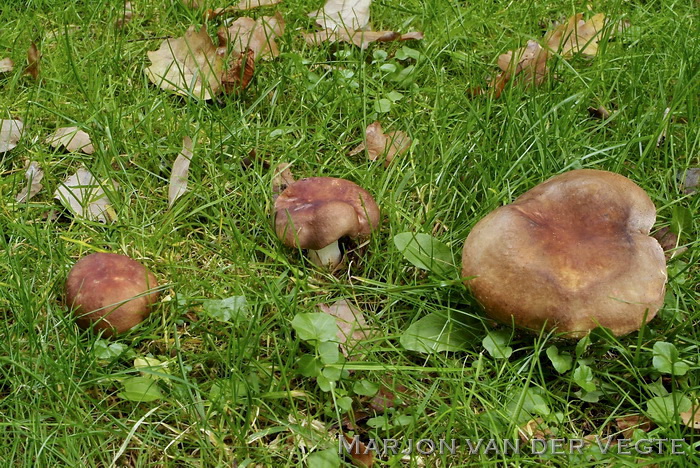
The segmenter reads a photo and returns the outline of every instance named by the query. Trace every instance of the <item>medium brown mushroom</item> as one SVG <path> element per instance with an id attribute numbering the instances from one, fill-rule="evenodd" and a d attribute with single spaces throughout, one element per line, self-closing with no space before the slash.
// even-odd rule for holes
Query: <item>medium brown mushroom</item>
<path id="1" fill-rule="evenodd" d="M 299 180 L 286 188 L 275 201 L 275 213 L 274 218 L 276 234 L 287 246 L 309 250 L 309 257 L 314 264 L 332 269 L 340 263 L 342 256 L 337 241 L 343 237 L 358 238 L 367 238 L 379 224 L 380 216 L 379 208 L 371 195 L 355 183 L 342 179 L 326 177 L 313 177 Z"/>
<path id="2" fill-rule="evenodd" d="M 78 325 L 82 328 L 92 327 L 96 330 L 104 330 L 106 336 L 125 332 L 144 320 L 151 313 L 151 306 L 157 301 L 159 294 L 156 277 L 141 264 L 124 255 L 108 253 L 93 253 L 79 260 L 70 271 L 66 283 L 66 304 L 73 309 Z"/>
<path id="3" fill-rule="evenodd" d="M 476 224 L 466 239 L 462 259 L 462 272 L 465 282 L 490 317 L 502 322 L 534 330 L 555 329 L 571 338 L 583 336 L 598 325 L 606 327 L 618 336 L 634 331 L 653 318 L 663 303 L 666 274 L 664 253 L 658 242 L 648 234 L 655 221 L 655 207 L 646 193 L 632 181 L 620 175 L 605 171 L 584 169 L 571 171 L 554 177 L 528 191 L 509 205 L 503 206 L 490 213 Z"/>

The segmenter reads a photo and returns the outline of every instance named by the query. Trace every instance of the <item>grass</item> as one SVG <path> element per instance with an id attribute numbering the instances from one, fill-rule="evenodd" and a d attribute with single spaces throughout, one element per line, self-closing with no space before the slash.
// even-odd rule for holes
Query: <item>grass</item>
<path id="1" fill-rule="evenodd" d="M 425 31 L 423 42 L 375 44 L 364 51 L 345 45 L 306 47 L 296 29 L 312 27 L 307 15 L 319 2 L 289 0 L 278 7 L 288 23 L 278 60 L 258 63 L 254 81 L 243 94 L 208 103 L 176 97 L 154 87 L 145 78 L 146 51 L 156 49 L 164 36 L 179 36 L 202 15 L 175 2 L 134 1 L 134 20 L 122 31 L 114 27 L 121 2 L 4 1 L 0 14 L 0 54 L 21 63 L 32 40 L 43 53 L 40 82 L 14 72 L 0 78 L 1 118 L 21 117 L 27 129 L 20 146 L 3 156 L 0 283 L 0 459 L 8 466 L 325 466 L 317 456 L 338 450 L 337 432 L 354 410 L 379 418 L 356 423 L 361 439 L 461 439 L 457 454 L 378 457 L 374 466 L 647 466 L 698 466 L 698 434 L 672 416 L 665 421 L 649 411 L 648 401 L 668 393 L 698 400 L 698 347 L 700 343 L 697 254 L 697 195 L 683 195 L 677 175 L 700 163 L 700 48 L 696 1 L 595 1 L 592 10 L 633 24 L 626 34 L 604 43 L 595 60 L 557 61 L 554 78 L 537 88 L 508 87 L 500 98 L 467 95 L 494 73 L 497 54 L 519 47 L 583 7 L 571 2 L 516 2 L 376 1 L 371 10 L 375 27 Z M 658 209 L 657 229 L 671 224 L 674 213 L 691 213 L 690 228 L 680 239 L 690 250 L 670 261 L 665 307 L 643 331 L 618 339 L 596 332 L 587 343 L 565 342 L 550 334 L 528 334 L 502 327 L 497 335 L 460 282 L 457 265 L 447 280 L 413 267 L 392 244 L 394 235 L 408 231 L 432 234 L 457 256 L 470 229 L 483 216 L 554 174 L 581 167 L 611 170 L 631 178 L 648 192 Z M 252 150 L 272 163 L 291 162 L 296 177 L 323 175 L 351 179 L 374 194 L 383 211 L 383 224 L 361 255 L 352 253 L 350 266 L 336 275 L 319 272 L 298 253 L 279 244 L 271 225 L 271 174 L 259 161 L 246 170 L 240 162 Z M 153 271 L 165 287 L 155 313 L 134 331 L 110 341 L 77 329 L 61 299 L 64 279 L 76 259 L 99 249 L 130 255 Z M 349 361 L 334 391 L 322 391 L 316 378 L 300 376 L 298 360 L 318 350 L 297 338 L 291 319 L 343 297 L 355 302 L 379 331 L 359 361 Z M 559 438 L 620 436 L 615 419 L 632 413 L 651 417 L 658 423 L 634 437 L 684 439 L 685 456 L 656 453 L 637 455 L 599 454 L 593 446 L 580 455 L 468 454 L 463 439 L 518 439 L 518 428 L 540 416 Z M 121 185 L 111 199 L 119 220 L 108 226 L 71 217 L 51 197 L 57 185 L 81 165 Z M 455 352 L 420 354 L 403 349 L 399 338 L 412 323 L 436 311 L 468 325 L 469 337 Z M 412 149 L 387 169 L 348 153 L 376 118 L 387 130 L 404 130 L 415 140 Z M 138 403 L 121 397 L 126 379 L 140 374 L 133 361 L 147 356 L 168 364 L 155 372 L 162 399 Z M 168 211 L 167 186 L 171 166 L 186 134 L 196 140 L 188 193 Z M 89 132 L 97 149 L 95 155 L 65 154 L 42 143 L 52 129 L 75 124 Z M 230 325 L 206 315 L 201 300 L 245 295 L 248 317 Z M 685 376 L 662 374 L 654 365 L 652 347 L 658 341 L 672 342 L 691 367 Z M 590 370 L 597 395 L 581 392 L 582 371 L 556 372 L 544 351 L 554 344 Z M 32 159 L 45 169 L 44 190 L 27 205 L 12 202 L 23 183 L 23 166 Z M 367 398 L 352 390 L 360 380 L 383 385 L 401 399 L 396 407 L 375 415 Z M 513 353 L 508 359 L 494 359 L 481 342 L 486 337 L 503 336 Z M 602 105 L 615 111 L 609 122 L 590 119 L 586 107 Z M 374 105 L 394 90 L 403 96 L 378 116 Z M 403 83 L 381 66 L 415 67 Z M 421 53 L 418 59 L 399 60 L 394 56 L 404 45 Z M 352 398 L 352 412 L 341 409 L 343 396 Z M 657 147 L 657 138 L 667 128 L 666 142 Z M 271 14 L 272 7 L 250 15 Z M 45 219 L 53 209 L 61 216 Z"/>

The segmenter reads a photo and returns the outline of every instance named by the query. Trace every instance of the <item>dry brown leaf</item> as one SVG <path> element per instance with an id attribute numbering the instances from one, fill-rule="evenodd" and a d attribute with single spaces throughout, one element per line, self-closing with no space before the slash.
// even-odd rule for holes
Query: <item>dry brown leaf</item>
<path id="1" fill-rule="evenodd" d="M 664 251 L 666 258 L 670 259 L 685 252 L 687 250 L 687 246 L 679 246 L 679 239 L 677 234 L 672 231 L 669 227 L 663 227 L 653 234 L 653 236 L 659 243 Z"/>
<path id="2" fill-rule="evenodd" d="M 14 68 L 14 63 L 9 57 L 7 58 L 0 59 L 0 73 L 6 73 L 11 72 Z"/>
<path id="3" fill-rule="evenodd" d="M 679 415 L 682 421 L 687 427 L 695 429 L 700 429 L 700 402 L 696 402 L 689 411 L 685 412 L 681 412 Z"/>
<path id="4" fill-rule="evenodd" d="M 40 63 L 41 55 L 35 43 L 33 41 L 28 49 L 27 56 L 27 66 L 25 69 L 25 74 L 29 74 L 31 76 L 35 79 L 37 79 L 39 75 L 40 71 Z"/>
<path id="5" fill-rule="evenodd" d="M 695 168 L 690 168 L 680 177 L 677 176 L 681 182 L 682 188 L 682 192 L 685 194 L 694 194 L 700 182 L 700 168 L 694 167 Z"/>
<path id="6" fill-rule="evenodd" d="M 502 72 L 492 81 L 491 86 L 494 90 L 495 97 L 499 97 L 508 82 L 512 79 L 519 75 L 518 81 L 523 82 L 526 86 L 542 84 L 548 73 L 547 62 L 549 56 L 549 52 L 541 47 L 537 41 L 530 40 L 525 47 L 500 55 L 498 59 L 498 65 Z"/>
<path id="7" fill-rule="evenodd" d="M 335 30 L 335 31 L 329 29 L 310 33 L 303 33 L 304 40 L 310 45 L 319 45 L 323 42 L 345 42 L 353 44 L 365 50 L 372 42 L 381 42 L 415 40 L 423 39 L 423 33 L 416 31 L 403 34 L 393 31 L 349 31 L 342 29 Z"/>
<path id="8" fill-rule="evenodd" d="M 118 28 L 122 28 L 128 24 L 132 20 L 133 16 L 132 6 L 130 1 L 126 0 L 123 8 L 120 13 L 120 17 L 116 20 L 115 25 Z"/>
<path id="9" fill-rule="evenodd" d="M 261 7 L 275 5 L 281 3 L 282 0 L 241 0 L 238 4 L 226 7 L 207 10 L 205 13 L 205 19 L 210 20 L 222 15 L 224 15 L 241 11 L 245 11 Z"/>
<path id="10" fill-rule="evenodd" d="M 365 134 L 365 143 L 360 144 L 350 152 L 351 156 L 357 154 L 366 149 L 370 160 L 375 161 L 384 155 L 384 166 L 387 168 L 396 155 L 400 155 L 406 152 L 410 148 L 412 141 L 404 131 L 391 131 L 385 134 L 380 123 L 381 122 L 375 121 L 367 127 Z"/>
<path id="11" fill-rule="evenodd" d="M 587 108 L 590 117 L 602 120 L 607 120 L 611 115 L 610 111 L 602 105 L 596 108 L 591 106 Z"/>
<path id="12" fill-rule="evenodd" d="M 290 169 L 292 165 L 291 163 L 280 163 L 274 169 L 272 181 L 272 188 L 273 198 L 276 199 L 279 194 L 296 181 Z"/>
<path id="13" fill-rule="evenodd" d="M 9 151 L 16 147 L 22 135 L 24 126 L 23 121 L 16 119 L 10 120 L 0 120 L 0 153 L 4 153 Z"/>
<path id="14" fill-rule="evenodd" d="M 190 163 L 193 156 L 193 142 L 189 136 L 184 136 L 182 149 L 173 164 L 169 185 L 168 193 L 169 207 L 172 207 L 175 201 L 186 192 L 188 183 L 188 175 Z"/>
<path id="15" fill-rule="evenodd" d="M 30 162 L 25 174 L 27 182 L 27 186 L 18 193 L 15 200 L 20 203 L 26 201 L 28 201 L 36 195 L 43 187 L 41 183 L 44 175 L 43 171 L 36 162 Z"/>
<path id="16" fill-rule="evenodd" d="M 542 418 L 536 418 L 529 421 L 517 429 L 518 431 L 519 437 L 523 443 L 530 443 L 531 440 L 536 439 L 544 440 L 553 437 L 553 432 L 547 426 L 545 422 Z"/>
<path id="17" fill-rule="evenodd" d="M 374 458 L 372 450 L 368 450 L 365 444 L 361 441 L 359 439 L 355 442 L 353 438 L 343 433 L 343 436 L 352 449 L 345 452 L 349 454 L 354 465 L 360 467 L 371 468 L 374 462 Z"/>
<path id="18" fill-rule="evenodd" d="M 231 94 L 246 88 L 252 79 L 255 68 L 255 54 L 253 50 L 247 49 L 246 53 L 240 55 L 236 58 L 231 58 L 233 61 L 229 69 L 224 72 L 221 78 L 221 83 L 226 94 Z"/>
<path id="19" fill-rule="evenodd" d="M 116 220 L 116 214 L 109 204 L 109 200 L 100 184 L 94 178 L 90 172 L 82 166 L 76 173 L 66 178 L 54 193 L 54 197 L 58 200 L 76 216 L 103 223 Z"/>
<path id="20" fill-rule="evenodd" d="M 144 70 L 151 82 L 164 89 L 183 96 L 192 95 L 197 98 L 209 100 L 221 91 L 220 79 L 223 66 L 223 57 L 217 52 L 217 48 L 209 36 L 204 25 L 199 31 L 195 31 L 194 27 L 190 27 L 183 37 L 163 41 L 158 50 L 147 52 L 148 57 L 152 64 Z"/>
<path id="21" fill-rule="evenodd" d="M 273 16 L 263 16 L 256 21 L 248 17 L 242 17 L 230 24 L 227 28 L 221 27 L 218 32 L 219 44 L 220 49 L 226 44 L 230 45 L 234 57 L 247 54 L 247 50 L 252 50 L 254 54 L 254 58 L 263 57 L 278 57 L 279 51 L 275 39 L 284 33 L 285 23 L 279 11 Z"/>
<path id="22" fill-rule="evenodd" d="M 377 413 L 384 413 L 387 409 L 394 408 L 400 400 L 395 394 L 394 392 L 384 385 L 382 385 L 376 394 L 372 398 L 369 403 L 369 407 Z M 402 393 L 408 389 L 402 385 L 396 385 L 396 391 Z"/>
<path id="23" fill-rule="evenodd" d="M 201 6 L 199 0 L 181 0 L 182 4 L 188 7 L 193 8 L 198 8 Z"/>
<path id="24" fill-rule="evenodd" d="M 622 433 L 623 437 L 627 439 L 632 439 L 633 435 L 635 429 L 640 429 L 647 432 L 652 428 L 652 422 L 647 418 L 641 415 L 635 414 L 622 417 L 616 419 L 616 424 L 618 428 Z"/>
<path id="25" fill-rule="evenodd" d="M 580 53 L 586 56 L 593 56 L 597 54 L 598 48 L 598 43 L 601 38 L 601 33 L 605 24 L 605 15 L 601 13 L 595 15 L 587 21 L 583 21 L 583 14 L 579 13 L 571 17 L 564 23 L 557 27 L 545 36 L 545 42 L 550 49 L 564 57 L 570 57 L 576 53 Z"/>
<path id="26" fill-rule="evenodd" d="M 64 127 L 58 129 L 45 140 L 45 142 L 55 148 L 63 147 L 70 152 L 82 152 L 89 155 L 94 153 L 94 148 L 88 134 L 77 127 Z"/>
<path id="27" fill-rule="evenodd" d="M 364 29 L 369 23 L 371 0 L 327 0 L 326 4 L 320 9 L 312 12 L 307 15 L 314 19 L 321 28 L 333 31 L 339 30 L 354 31 Z"/>
<path id="28" fill-rule="evenodd" d="M 347 358 L 352 352 L 357 350 L 362 341 L 367 340 L 370 336 L 372 331 L 366 322 L 362 311 L 344 299 L 342 299 L 329 306 L 325 304 L 319 304 L 318 307 L 322 312 L 335 317 L 338 328 L 337 336 L 341 351 Z"/>

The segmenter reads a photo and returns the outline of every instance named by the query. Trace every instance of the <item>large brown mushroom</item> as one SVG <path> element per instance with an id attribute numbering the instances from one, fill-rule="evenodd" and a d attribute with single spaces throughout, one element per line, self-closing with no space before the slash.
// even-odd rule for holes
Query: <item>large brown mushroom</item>
<path id="1" fill-rule="evenodd" d="M 337 241 L 343 237 L 358 238 L 367 238 L 379 224 L 380 216 L 379 208 L 371 195 L 357 184 L 343 179 L 326 177 L 314 177 L 299 180 L 286 188 L 275 201 L 275 213 L 274 218 L 276 234 L 287 246 L 309 250 L 309 257 L 314 264 L 332 269 L 340 263 L 342 256 Z"/>
<path id="2" fill-rule="evenodd" d="M 655 221 L 655 207 L 646 193 L 632 181 L 620 175 L 605 171 L 584 169 L 571 171 L 554 177 L 528 191 L 510 204 L 497 209 L 478 222 L 467 237 L 462 255 L 462 272 L 465 282 L 490 317 L 502 322 L 534 330 L 555 329 L 571 338 L 581 337 L 597 326 L 607 327 L 617 336 L 634 331 L 653 318 L 663 303 L 666 274 L 664 253 L 658 242 L 648 234 Z"/>
<path id="3" fill-rule="evenodd" d="M 66 303 L 72 309 L 80 328 L 92 327 L 96 330 L 104 330 L 104 335 L 109 336 L 127 331 L 142 321 L 150 314 L 152 305 L 157 301 L 159 294 L 156 277 L 141 264 L 124 255 L 108 253 L 93 253 L 79 260 L 70 271 L 66 283 Z"/>

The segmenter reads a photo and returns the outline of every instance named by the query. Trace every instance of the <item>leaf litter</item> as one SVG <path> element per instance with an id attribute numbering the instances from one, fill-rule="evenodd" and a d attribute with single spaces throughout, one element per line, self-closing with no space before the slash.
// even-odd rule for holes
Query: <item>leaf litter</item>
<path id="1" fill-rule="evenodd" d="M 0 153 L 5 153 L 15 148 L 20 140 L 24 129 L 24 125 L 22 121 L 18 119 L 12 119 L 8 120 L 0 120 Z"/>
<path id="2" fill-rule="evenodd" d="M 319 304 L 319 308 L 322 312 L 335 318 L 338 329 L 337 336 L 341 351 L 346 358 L 355 351 L 362 342 L 370 338 L 373 331 L 367 324 L 363 314 L 361 310 L 344 299 L 340 299 L 331 305 Z"/>
<path id="3" fill-rule="evenodd" d="M 77 127 L 63 127 L 58 129 L 48 137 L 44 142 L 55 148 L 63 147 L 70 152 L 82 152 L 89 155 L 94 154 L 94 147 L 88 134 Z"/>
<path id="4" fill-rule="evenodd" d="M 368 157 L 371 161 L 375 161 L 383 157 L 384 161 L 384 166 L 388 167 L 395 157 L 404 153 L 410 148 L 412 141 L 410 137 L 403 131 L 392 131 L 384 133 L 380 121 L 375 121 L 366 128 L 365 135 L 365 141 L 356 147 L 350 152 L 350 157 L 366 150 Z"/>
<path id="5" fill-rule="evenodd" d="M 102 186 L 85 167 L 81 167 L 76 172 L 65 179 L 56 190 L 54 194 L 54 198 L 58 199 L 64 206 L 76 216 L 90 220 L 105 223 L 115 221 L 117 217 Z M 117 183 L 112 183 L 115 187 Z"/>
<path id="6" fill-rule="evenodd" d="M 190 163 L 193 156 L 193 142 L 189 136 L 185 136 L 183 139 L 182 149 L 176 158 L 173 164 L 171 174 L 168 191 L 168 195 L 169 207 L 172 207 L 176 200 L 182 196 L 186 192 L 188 183 L 188 176 Z"/>
<path id="7" fill-rule="evenodd" d="M 43 171 L 39 165 L 35 162 L 30 162 L 25 173 L 25 177 L 27 181 L 27 185 L 18 193 L 15 199 L 18 203 L 28 201 L 36 195 L 43 187 L 41 183 L 44 175 Z"/>

